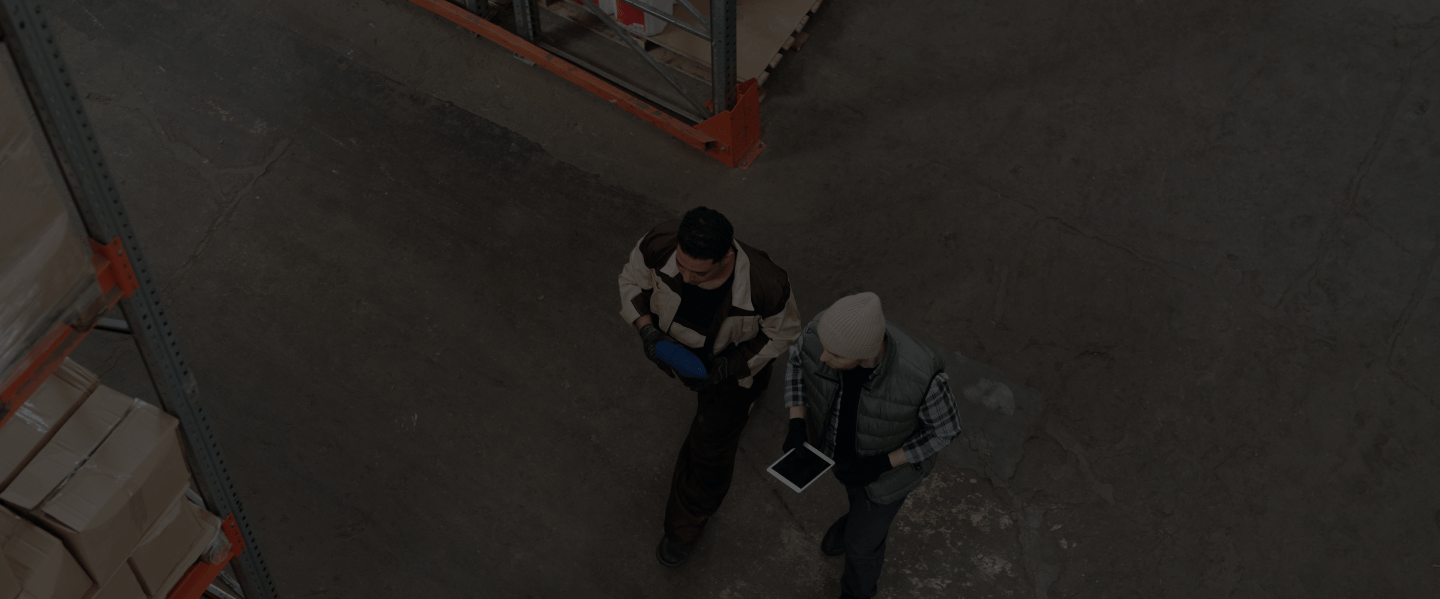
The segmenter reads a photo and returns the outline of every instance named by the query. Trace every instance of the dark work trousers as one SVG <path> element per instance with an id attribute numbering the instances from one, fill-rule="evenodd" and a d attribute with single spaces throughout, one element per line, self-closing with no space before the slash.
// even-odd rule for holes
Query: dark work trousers
<path id="1" fill-rule="evenodd" d="M 845 528 L 844 543 L 846 552 L 844 569 L 841 580 L 841 588 L 844 596 L 869 599 L 876 596 L 878 580 L 882 569 L 889 527 L 904 502 L 904 497 L 890 504 L 875 504 L 870 501 L 863 487 L 846 487 L 850 508 Z"/>
<path id="2" fill-rule="evenodd" d="M 664 522 L 664 532 L 672 540 L 688 545 L 698 539 L 705 525 L 721 504 L 730 487 L 738 444 L 752 404 L 764 391 L 772 371 L 773 361 L 755 375 L 751 388 L 744 389 L 731 379 L 711 390 L 699 393 L 697 409 L 688 434 L 680 450 L 673 473 Z"/>

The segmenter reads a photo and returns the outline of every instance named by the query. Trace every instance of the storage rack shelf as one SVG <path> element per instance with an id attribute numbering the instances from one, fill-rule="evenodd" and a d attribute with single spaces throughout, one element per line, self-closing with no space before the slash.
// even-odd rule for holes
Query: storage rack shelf
<path id="1" fill-rule="evenodd" d="M 811 16 L 820 9 L 824 0 L 735 0 L 736 26 L 736 58 L 737 80 L 755 79 L 762 89 L 774 69 L 789 51 L 798 51 L 809 36 L 803 31 Z M 711 63 L 710 46 L 703 40 L 675 27 L 668 27 L 656 35 L 639 40 L 648 44 L 647 51 L 679 72 L 709 84 Z M 545 8 L 614 42 L 624 44 L 576 0 L 539 0 Z M 695 27 L 702 26 L 687 11 L 677 10 L 673 16 Z M 710 9 L 709 0 L 693 0 L 695 7 L 703 13 Z"/>
<path id="2" fill-rule="evenodd" d="M 168 599 L 197 599 L 205 595 L 228 595 L 214 583 L 227 565 L 232 567 L 245 599 L 274 599 L 278 597 L 203 407 L 196 401 L 198 391 L 121 200 L 110 177 L 87 116 L 65 66 L 54 35 L 38 0 L 0 0 L 0 42 L 14 69 L 62 180 L 57 182 L 74 205 L 88 235 L 104 307 L 78 322 L 61 322 L 28 349 L 20 360 L 0 377 L 0 404 L 4 410 L 2 426 L 94 328 L 111 328 L 132 333 L 160 400 L 160 407 L 177 418 L 186 460 L 207 510 L 226 516 L 221 528 L 231 547 L 218 563 L 201 562 L 188 569 Z M 124 314 L 124 322 L 108 326 L 100 316 L 117 304 Z"/>
<path id="3" fill-rule="evenodd" d="M 642 3 L 631 4 L 616 0 L 619 7 L 628 7 L 667 22 L 667 28 L 652 39 L 637 38 L 603 11 L 596 0 L 503 0 L 503 5 L 483 0 L 409 0 L 418 5 L 502 46 L 526 63 L 542 67 L 646 121 L 732 168 L 747 169 L 763 149 L 759 118 L 760 84 L 777 61 L 780 50 L 796 47 L 795 35 L 819 3 L 811 0 L 771 0 L 771 6 L 787 6 L 800 13 L 793 24 L 784 25 L 771 49 L 769 27 L 756 27 L 765 11 L 758 11 L 745 36 L 738 38 L 737 0 L 677 0 L 680 7 L 667 14 Z M 609 39 L 628 50 L 629 63 L 615 60 L 613 45 L 588 43 L 586 37 Z M 787 16 L 768 19 L 785 24 Z"/>

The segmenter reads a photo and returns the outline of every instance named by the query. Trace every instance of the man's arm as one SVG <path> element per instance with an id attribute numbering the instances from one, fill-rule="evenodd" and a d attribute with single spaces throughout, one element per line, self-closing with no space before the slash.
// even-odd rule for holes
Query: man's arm
<path id="1" fill-rule="evenodd" d="M 786 367 L 785 405 L 788 409 L 791 418 L 805 418 L 806 410 L 804 381 L 802 375 L 803 363 L 801 359 L 801 343 L 798 339 L 789 349 Z"/>
<path id="2" fill-rule="evenodd" d="M 781 450 L 787 452 L 802 447 L 808 436 L 808 429 L 804 420 L 806 412 L 802 365 L 798 347 L 793 345 L 789 351 L 789 355 L 786 366 L 786 379 L 785 398 L 790 417 L 788 424 L 788 430 Z"/>
<path id="3" fill-rule="evenodd" d="M 645 263 L 641 248 L 643 237 L 632 250 L 628 262 L 619 274 L 619 288 L 622 307 L 620 314 L 626 323 L 631 323 L 638 329 L 651 322 L 650 309 L 650 298 L 654 288 L 653 274 Z"/>
<path id="4" fill-rule="evenodd" d="M 761 331 L 752 339 L 737 344 L 727 357 L 731 360 L 731 371 L 739 378 L 749 376 L 763 368 L 769 361 L 778 357 L 794 344 L 799 337 L 802 326 L 793 293 L 789 293 L 787 284 L 787 298 L 781 309 L 772 314 L 762 316 L 760 323 Z"/>
<path id="5" fill-rule="evenodd" d="M 960 434 L 961 429 L 954 397 L 948 385 L 948 375 L 942 371 L 933 378 L 918 413 L 921 430 L 890 455 L 892 467 L 905 463 L 919 463 L 934 456 Z"/>

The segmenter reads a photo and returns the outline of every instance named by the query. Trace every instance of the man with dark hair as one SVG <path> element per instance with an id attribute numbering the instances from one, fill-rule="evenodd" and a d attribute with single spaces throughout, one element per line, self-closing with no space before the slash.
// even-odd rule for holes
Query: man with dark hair
<path id="1" fill-rule="evenodd" d="M 730 486 L 739 439 L 753 404 L 769 383 L 773 360 L 786 352 L 800 331 L 799 313 L 784 270 L 774 264 L 766 253 L 733 239 L 733 228 L 727 219 L 717 211 L 700 206 L 686 213 L 682 220 L 659 224 L 638 242 L 619 277 L 622 317 L 639 330 L 645 355 L 672 379 L 674 370 L 656 355 L 656 344 L 664 339 L 687 347 L 706 365 L 706 379 L 680 379 L 699 396 L 696 412 L 676 462 L 664 521 L 664 533 L 656 551 L 657 559 L 667 567 L 679 566 L 719 506 Z"/>
<path id="2" fill-rule="evenodd" d="M 829 527 L 821 542 L 821 552 L 831 556 L 845 555 L 840 599 L 874 598 L 883 563 L 889 527 L 907 496 L 933 468 L 933 457 L 962 432 L 942 358 L 933 349 L 885 319 L 879 297 L 869 292 L 843 297 L 812 320 L 788 351 L 785 399 L 791 417 L 783 451 L 800 448 L 808 441 L 834 459 L 833 475 L 845 486 L 850 510 Z"/>

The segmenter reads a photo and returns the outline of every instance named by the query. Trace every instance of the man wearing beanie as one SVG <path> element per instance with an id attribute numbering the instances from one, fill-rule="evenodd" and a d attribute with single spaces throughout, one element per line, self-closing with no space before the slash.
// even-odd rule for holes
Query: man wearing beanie
<path id="1" fill-rule="evenodd" d="M 821 543 L 822 552 L 831 556 L 846 555 L 841 581 L 842 599 L 875 597 L 884 557 L 888 529 L 908 493 L 916 488 L 933 467 L 933 457 L 960 433 L 960 424 L 942 359 L 933 350 L 884 318 L 880 300 L 873 292 L 843 297 L 810 322 L 789 350 L 785 397 L 791 417 L 783 451 L 801 447 L 807 440 L 835 460 L 834 473 L 846 489 L 850 510 L 828 529 Z"/>
<path id="2" fill-rule="evenodd" d="M 770 381 L 772 361 L 784 353 L 799 334 L 801 324 L 786 272 L 773 263 L 766 253 L 733 239 L 733 227 L 721 213 L 701 206 L 686 213 L 682 220 L 659 224 L 638 242 L 619 277 L 622 317 L 639 331 L 645 356 L 673 379 L 676 373 L 656 355 L 656 344 L 664 339 L 685 346 L 706 364 L 707 379 L 680 379 L 699 397 L 696 412 L 676 461 L 664 521 L 664 533 L 656 551 L 657 559 L 668 568 L 681 564 L 711 516 L 717 511 L 730 486 L 739 439 L 751 408 Z"/>

